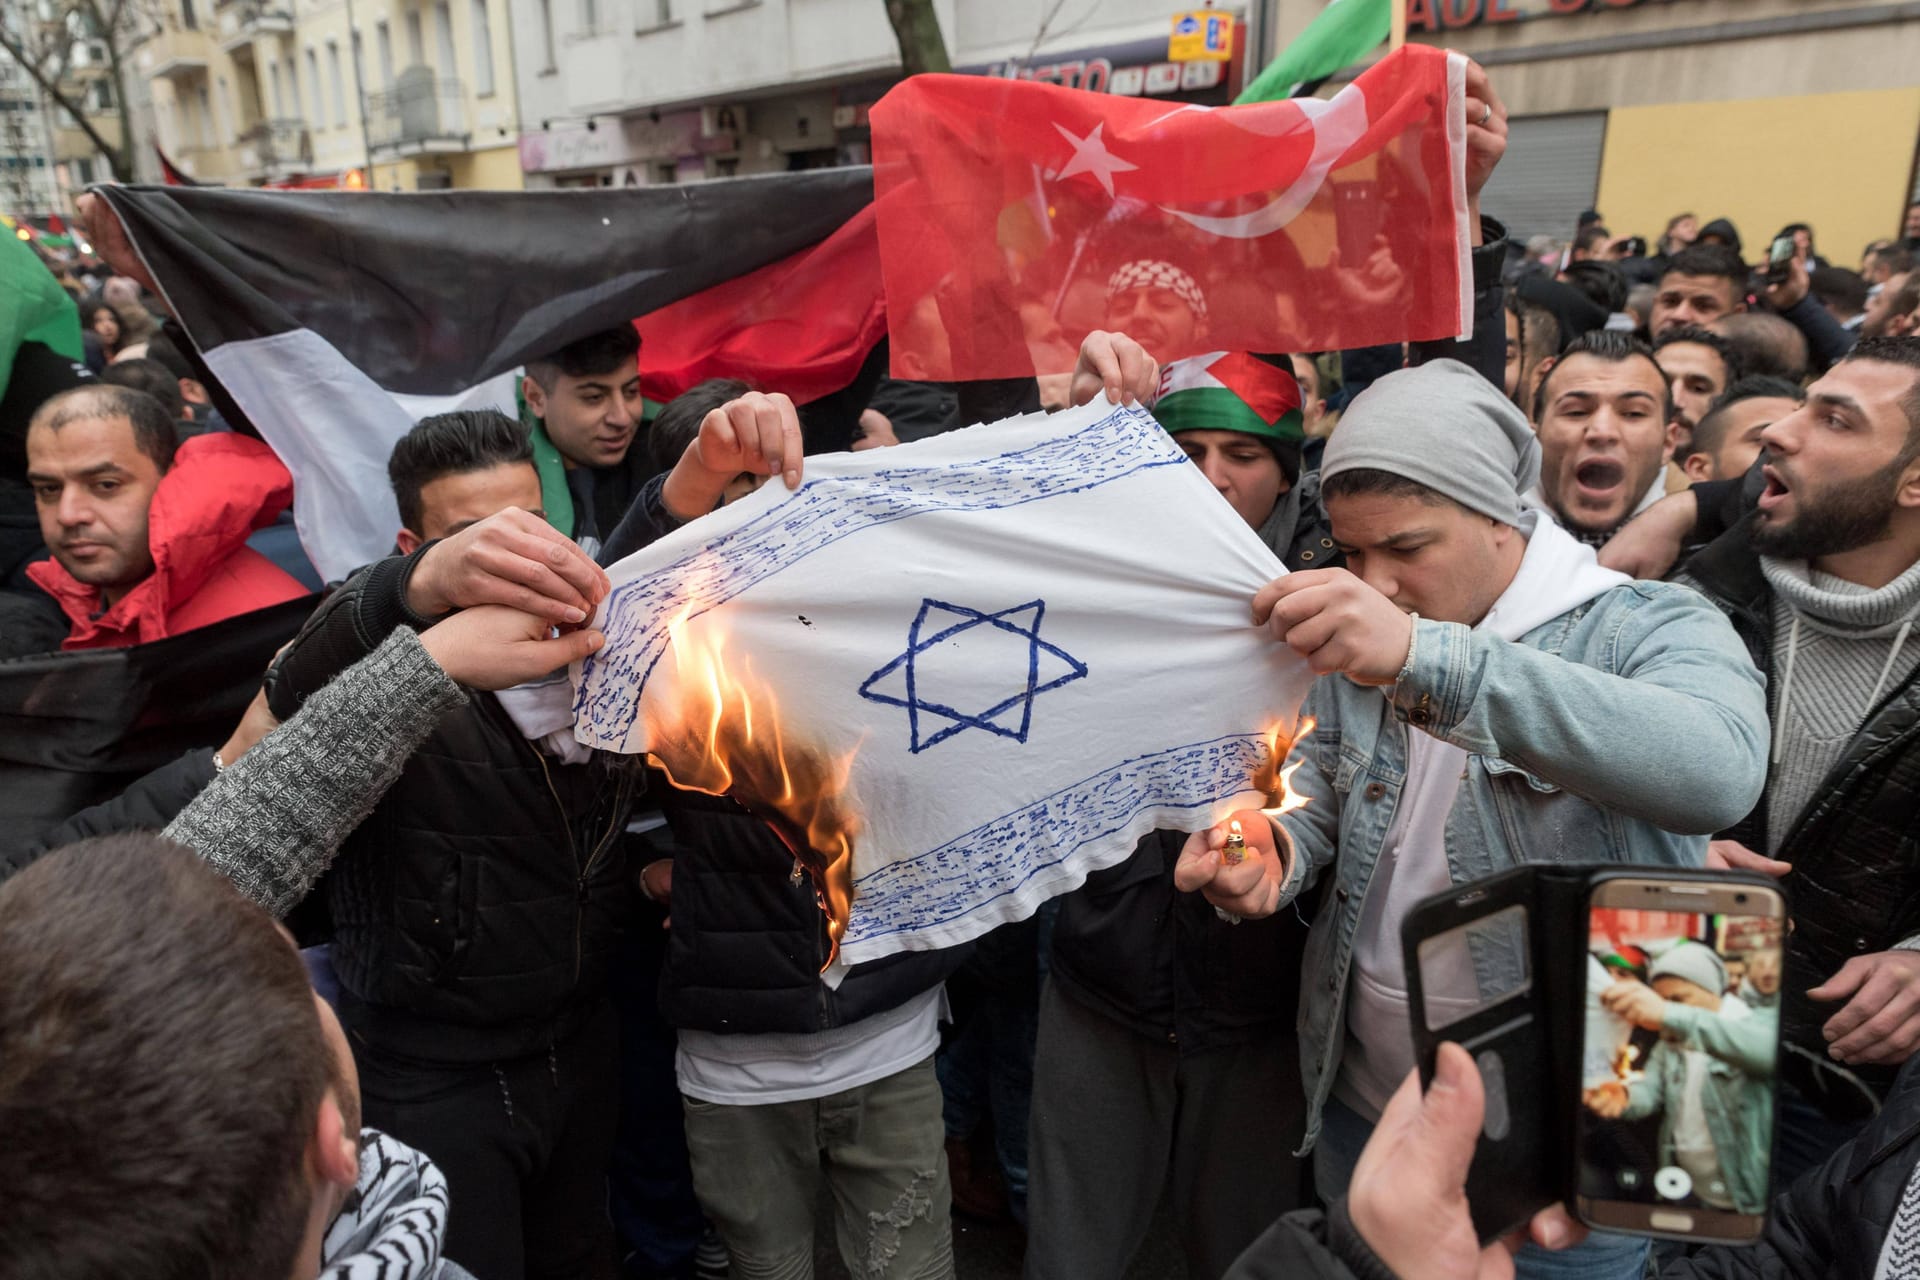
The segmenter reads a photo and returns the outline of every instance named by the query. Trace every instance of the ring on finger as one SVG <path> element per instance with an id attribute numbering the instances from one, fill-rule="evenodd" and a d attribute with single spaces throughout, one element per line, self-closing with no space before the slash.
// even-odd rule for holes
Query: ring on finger
<path id="1" fill-rule="evenodd" d="M 1487 124 L 1493 114 L 1491 104 L 1488 103 L 1483 105 L 1483 113 L 1477 124 L 1483 127 Z"/>

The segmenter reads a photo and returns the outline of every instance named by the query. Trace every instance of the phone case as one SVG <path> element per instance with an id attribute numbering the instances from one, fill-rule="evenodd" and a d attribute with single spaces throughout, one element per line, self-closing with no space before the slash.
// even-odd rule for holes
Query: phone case
<path id="1" fill-rule="evenodd" d="M 1465 1187 L 1480 1240 L 1486 1244 L 1525 1224 L 1535 1213 L 1557 1202 L 1575 1203 L 1574 1131 L 1577 1122 L 1586 954 L 1586 908 L 1594 887 L 1613 879 L 1745 881 L 1777 889 L 1762 877 L 1736 872 L 1629 866 L 1532 864 L 1424 899 L 1406 916 L 1402 931 L 1414 1048 L 1424 1087 L 1431 1084 L 1440 1043 L 1458 1042 L 1476 1058 L 1487 1092 L 1487 1113 Z M 1467 929 L 1474 949 L 1523 946 L 1527 960 L 1527 982 L 1462 1018 L 1435 1027 L 1428 1021 L 1422 971 L 1422 948 Z M 1526 926 L 1523 941 L 1500 924 L 1502 914 L 1517 907 Z"/>

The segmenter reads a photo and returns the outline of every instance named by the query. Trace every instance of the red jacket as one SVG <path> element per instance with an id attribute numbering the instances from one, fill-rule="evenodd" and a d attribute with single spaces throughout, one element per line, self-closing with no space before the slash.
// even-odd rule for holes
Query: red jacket
<path id="1" fill-rule="evenodd" d="M 250 437 L 223 432 L 198 436 L 181 443 L 171 468 L 157 486 L 149 510 L 148 538 L 155 571 L 99 616 L 100 589 L 77 582 L 55 559 L 29 565 L 28 576 L 58 602 L 73 624 L 62 648 L 68 650 L 121 647 L 154 641 L 306 595 L 307 588 L 244 543 L 252 532 L 271 523 L 291 503 L 292 481 L 286 468 L 266 445 Z"/>

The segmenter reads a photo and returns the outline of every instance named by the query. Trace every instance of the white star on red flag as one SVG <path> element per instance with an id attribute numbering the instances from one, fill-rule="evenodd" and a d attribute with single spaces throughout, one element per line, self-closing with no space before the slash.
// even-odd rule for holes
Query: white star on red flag
<path id="1" fill-rule="evenodd" d="M 1062 181 L 1084 173 L 1093 175 L 1100 183 L 1108 196 L 1115 196 L 1113 174 L 1137 169 L 1137 165 L 1119 158 L 1109 151 L 1102 136 L 1104 125 L 1102 121 L 1084 138 L 1076 137 L 1069 129 L 1057 123 L 1053 126 L 1074 148 L 1074 155 L 1057 176 Z"/>

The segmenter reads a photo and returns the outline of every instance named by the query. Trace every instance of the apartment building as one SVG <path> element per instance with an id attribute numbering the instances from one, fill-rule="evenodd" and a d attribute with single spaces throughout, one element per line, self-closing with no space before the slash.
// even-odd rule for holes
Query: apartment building
<path id="1" fill-rule="evenodd" d="M 394 191 L 521 187 L 517 150 L 518 122 L 503 0 L 170 0 L 170 7 L 136 59 L 153 90 L 156 129 L 163 150 L 183 173 L 200 182 L 302 189 L 373 189 Z"/>

